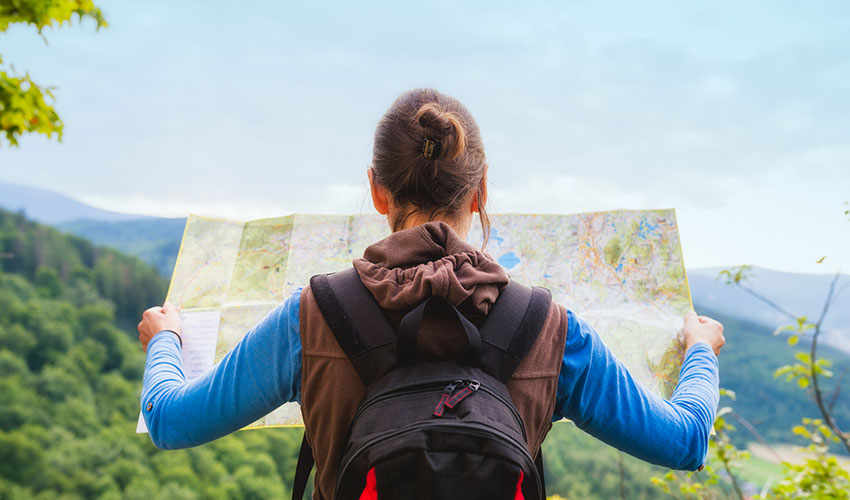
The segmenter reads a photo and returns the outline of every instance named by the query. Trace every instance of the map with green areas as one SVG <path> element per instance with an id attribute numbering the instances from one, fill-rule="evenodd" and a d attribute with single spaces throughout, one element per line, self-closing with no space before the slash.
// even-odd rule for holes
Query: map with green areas
<path id="1" fill-rule="evenodd" d="M 685 312 L 692 308 L 674 210 L 615 211 L 567 215 L 531 215 L 509 214 L 491 216 L 492 228 L 486 252 L 521 283 L 548 287 L 556 300 L 593 325 L 610 348 L 642 385 L 668 399 L 676 384 L 683 353 L 679 338 Z M 312 275 L 346 269 L 371 244 L 390 234 L 386 218 L 376 215 L 327 216 L 323 215 L 292 215 L 284 217 L 243 222 L 193 216 L 189 217 L 166 301 L 181 306 L 185 324 L 183 357 L 185 373 L 195 375 L 209 369 L 231 350 L 250 328 L 299 287 L 306 286 Z M 299 404 L 289 402 L 249 427 L 302 425 Z M 480 248 L 482 235 L 480 227 L 474 224 L 468 242 Z"/>

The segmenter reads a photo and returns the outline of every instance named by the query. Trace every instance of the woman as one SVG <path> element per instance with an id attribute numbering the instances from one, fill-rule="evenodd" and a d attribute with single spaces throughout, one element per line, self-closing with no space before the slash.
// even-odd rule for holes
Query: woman
<path id="1" fill-rule="evenodd" d="M 485 208 L 487 193 L 485 153 L 477 124 L 461 102 L 430 89 L 417 89 L 400 96 L 381 119 L 376 129 L 372 165 L 368 171 L 374 207 L 387 217 L 394 234 L 370 246 L 354 265 L 362 281 L 392 322 L 430 295 L 443 296 L 472 321 L 480 323 L 510 278 L 490 257 L 465 243 L 474 213 L 478 213 L 485 236 L 490 225 Z M 288 401 L 301 401 L 307 437 L 316 458 L 316 493 L 332 499 L 343 439 L 365 389 L 323 319 L 309 286 L 293 294 L 255 327 L 211 372 L 187 384 L 180 369 L 180 318 L 171 305 L 148 309 L 139 325 L 140 339 L 148 353 L 142 398 L 143 412 L 154 443 L 161 448 L 191 447 L 235 431 Z M 668 402 L 641 388 L 608 350 L 592 327 L 553 301 L 539 337 L 507 386 L 526 426 L 530 456 L 535 456 L 553 421 L 568 417 L 585 431 L 641 459 L 673 468 L 695 470 L 703 465 L 718 399 L 717 355 L 724 342 L 720 323 L 692 312 L 685 317 L 684 340 L 686 354 L 678 387 Z M 441 325 L 423 326 L 420 345 L 442 358 L 464 347 L 439 334 Z"/>

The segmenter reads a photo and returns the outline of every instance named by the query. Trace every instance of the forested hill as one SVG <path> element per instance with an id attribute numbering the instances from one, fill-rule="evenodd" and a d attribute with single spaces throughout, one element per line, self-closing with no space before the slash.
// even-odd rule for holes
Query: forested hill
<path id="1" fill-rule="evenodd" d="M 16 274 L 30 280 L 49 298 L 65 298 L 76 306 L 109 302 L 114 309 L 115 317 L 124 324 L 135 324 L 144 309 L 161 301 L 167 288 L 167 281 L 154 270 L 137 258 L 128 256 L 109 248 L 97 246 L 82 238 L 64 234 L 51 227 L 31 221 L 21 214 L 0 210 L 0 269 L 7 273 Z"/>

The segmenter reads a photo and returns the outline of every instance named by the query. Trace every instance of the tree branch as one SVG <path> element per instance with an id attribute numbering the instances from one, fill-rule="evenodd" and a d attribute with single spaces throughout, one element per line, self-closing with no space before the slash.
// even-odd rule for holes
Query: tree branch
<path id="1" fill-rule="evenodd" d="M 833 298 L 833 301 L 837 300 L 838 297 L 845 291 L 849 288 L 850 288 L 850 282 L 847 282 L 836 292 Z"/>
<path id="2" fill-rule="evenodd" d="M 850 369 L 850 365 L 843 370 L 841 375 L 837 379 L 836 387 L 832 395 L 831 400 L 827 408 L 832 412 L 835 404 L 839 395 L 841 391 L 841 387 L 843 380 L 847 374 Z"/>
<path id="3" fill-rule="evenodd" d="M 847 450 L 850 454 L 850 436 L 842 431 L 835 421 L 831 413 L 823 401 L 823 395 L 819 386 L 816 359 L 817 342 L 821 331 L 821 326 L 832 303 L 836 285 L 842 274 L 836 274 L 830 284 L 829 291 L 820 316 L 815 326 L 810 352 L 810 374 L 815 400 L 827 426 L 836 433 Z"/>
<path id="4" fill-rule="evenodd" d="M 731 480 L 732 484 L 737 495 L 740 500 L 745 500 L 745 497 L 735 476 L 731 470 L 728 461 L 722 461 L 725 469 L 728 475 Z"/>
<path id="5" fill-rule="evenodd" d="M 758 299 L 775 310 L 793 321 L 797 321 L 797 316 L 796 316 L 774 302 L 768 298 L 752 289 L 739 283 L 735 283 L 739 288 Z"/>

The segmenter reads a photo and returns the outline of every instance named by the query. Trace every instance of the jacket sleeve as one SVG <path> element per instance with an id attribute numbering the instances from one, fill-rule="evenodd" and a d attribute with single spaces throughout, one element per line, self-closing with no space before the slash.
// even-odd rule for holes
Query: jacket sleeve
<path id="1" fill-rule="evenodd" d="M 681 370 L 678 384 L 670 400 L 665 400 L 646 389 L 635 381 L 624 366 L 616 359 L 593 328 L 570 311 L 568 315 L 568 328 L 564 355 L 559 377 L 554 420 L 565 418 L 572 420 L 580 428 L 603 441 L 642 460 L 675 469 L 696 470 L 704 464 L 708 449 L 709 437 L 718 403 L 718 361 L 708 343 L 697 343 L 687 351 Z"/>
<path id="2" fill-rule="evenodd" d="M 148 346 L 141 399 L 142 412 L 153 443 L 164 450 L 195 446 L 218 438 L 252 423 L 288 401 L 300 401 L 301 369 L 301 346 L 299 332 L 299 311 L 301 290 L 299 289 L 271 312 L 244 336 L 240 342 L 212 369 L 194 380 L 187 381 L 182 370 L 180 347 L 176 335 L 168 331 L 160 332 L 154 336 Z"/>

